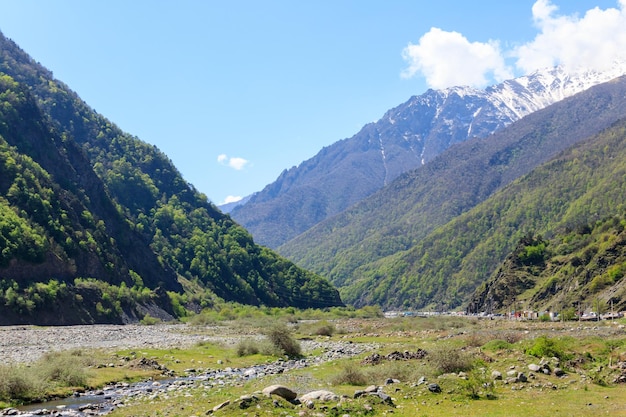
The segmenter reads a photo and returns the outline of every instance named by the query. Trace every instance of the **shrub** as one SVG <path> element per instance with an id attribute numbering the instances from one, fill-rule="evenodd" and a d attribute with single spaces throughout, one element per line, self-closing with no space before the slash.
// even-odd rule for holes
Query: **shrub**
<path id="1" fill-rule="evenodd" d="M 549 338 L 545 336 L 541 336 L 536 338 L 533 344 L 530 348 L 526 349 L 525 353 L 539 358 L 544 357 L 556 357 L 562 360 L 567 360 L 572 356 L 565 352 L 564 348 L 558 340 Z"/>
<path id="2" fill-rule="evenodd" d="M 74 351 L 56 352 L 48 353 L 39 361 L 37 365 L 41 370 L 43 378 L 63 386 L 70 387 L 81 387 L 86 385 L 88 376 L 85 367 L 91 363 L 90 357 L 83 356 L 81 351 L 76 350 Z"/>
<path id="3" fill-rule="evenodd" d="M 326 321 L 322 321 L 314 331 L 314 334 L 320 336 L 332 336 L 335 332 L 335 327 L 333 324 Z"/>
<path id="4" fill-rule="evenodd" d="M 0 365 L 0 401 L 10 401 L 31 402 L 42 398 L 45 392 L 48 387 L 45 381 L 38 377 L 30 370 L 24 367 L 16 365 Z"/>
<path id="5" fill-rule="evenodd" d="M 154 325 L 162 322 L 161 321 L 159 318 L 152 317 L 150 314 L 146 314 L 142 319 L 140 322 L 140 324 L 145 325 Z"/>
<path id="6" fill-rule="evenodd" d="M 430 364 L 433 368 L 434 374 L 457 373 L 463 371 L 467 371 L 472 368 L 472 361 L 470 355 L 458 349 L 455 349 L 449 346 L 445 346 L 428 353 L 428 359 Z"/>
<path id="7" fill-rule="evenodd" d="M 493 382 L 487 376 L 485 367 L 475 367 L 469 371 L 466 379 L 460 381 L 460 386 L 463 393 L 470 399 L 479 399 L 481 394 L 485 395 L 489 399 L 495 399 L 495 388 Z"/>
<path id="8" fill-rule="evenodd" d="M 281 323 L 282 324 L 275 324 L 266 330 L 265 334 L 272 345 L 288 357 L 296 358 L 301 356 L 301 348 L 298 342 L 293 337 L 286 325 Z"/>
<path id="9" fill-rule="evenodd" d="M 360 386 L 368 384 L 368 379 L 364 372 L 359 368 L 357 364 L 350 362 L 344 366 L 342 370 L 332 381 L 334 385 L 351 385 Z"/>
<path id="10" fill-rule="evenodd" d="M 482 346 L 483 349 L 492 351 L 501 350 L 507 350 L 511 349 L 512 345 L 508 342 L 504 340 L 496 339 L 488 342 Z"/>
<path id="11" fill-rule="evenodd" d="M 240 341 L 236 347 L 237 356 L 241 357 L 246 356 L 257 354 L 260 352 L 261 348 L 260 349 L 259 344 L 256 340 L 250 339 L 246 339 Z"/>

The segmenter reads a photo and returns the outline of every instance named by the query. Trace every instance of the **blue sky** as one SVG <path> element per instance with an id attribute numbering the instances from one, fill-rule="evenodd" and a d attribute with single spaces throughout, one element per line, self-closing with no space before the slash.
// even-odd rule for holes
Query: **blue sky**
<path id="1" fill-rule="evenodd" d="M 315 155 L 321 148 L 356 133 L 364 124 L 378 120 L 385 111 L 429 89 L 457 85 L 484 86 L 552 64 L 600 65 L 626 52 L 626 0 L 514 0 L 440 0 L 434 1 L 405 0 L 215 1 L 187 0 L 0 0 L 0 30 L 83 98 L 92 107 L 126 131 L 156 146 L 168 155 L 187 180 L 217 204 L 261 190 L 283 171 Z"/>

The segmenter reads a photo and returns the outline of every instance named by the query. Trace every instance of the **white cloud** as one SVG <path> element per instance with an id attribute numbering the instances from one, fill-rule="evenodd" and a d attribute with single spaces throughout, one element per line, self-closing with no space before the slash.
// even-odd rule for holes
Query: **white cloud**
<path id="1" fill-rule="evenodd" d="M 496 39 L 485 42 L 472 42 L 458 32 L 450 32 L 437 28 L 433 28 L 421 37 L 418 44 L 409 44 L 403 51 L 403 56 L 409 66 L 401 73 L 403 77 L 423 76 L 430 87 L 441 88 L 457 85 L 468 85 L 479 87 L 513 77 L 515 72 L 527 74 L 538 69 L 558 65 L 562 65 L 571 68 L 583 68 L 601 70 L 610 66 L 617 60 L 622 61 L 626 60 L 626 0 L 618 0 L 618 8 L 601 9 L 597 7 L 589 10 L 581 18 L 577 15 L 559 15 L 557 6 L 549 0 L 537 0 L 532 7 L 533 20 L 538 32 L 533 40 L 510 50 L 501 51 L 500 44 Z M 515 61 L 515 67 L 504 62 L 507 57 Z"/>
<path id="2" fill-rule="evenodd" d="M 515 49 L 512 54 L 517 58 L 516 66 L 527 73 L 539 68 L 556 65 L 562 65 L 571 69 L 584 68 L 601 70 L 609 67 L 617 60 L 624 60 L 626 56 L 626 0 L 621 0 L 618 4 L 620 8 L 609 8 L 602 10 L 597 7 L 587 11 L 583 17 L 558 15 L 558 8 L 548 0 L 537 0 L 532 8 L 533 18 L 535 25 L 540 30 L 534 40 Z"/>
<path id="3" fill-rule="evenodd" d="M 506 67 L 499 45 L 498 41 L 490 41 L 486 43 L 468 41 L 466 37 L 457 32 L 447 32 L 435 27 L 422 36 L 418 44 L 410 44 L 403 50 L 403 56 L 410 66 L 401 74 L 408 78 L 420 73 L 425 77 L 430 87 L 437 88 L 443 88 L 455 85 L 486 86 L 490 81 L 491 77 L 497 81 L 502 81 L 512 76 L 512 72 Z"/>
<path id="4" fill-rule="evenodd" d="M 228 195 L 220 205 L 225 204 L 238 202 L 238 201 L 242 200 L 243 197 L 239 196 L 234 196 Z"/>
<path id="5" fill-rule="evenodd" d="M 249 164 L 249 161 L 243 158 L 239 157 L 229 157 L 225 154 L 220 154 L 217 158 L 218 163 L 228 166 L 236 170 L 241 170 L 245 168 L 245 166 Z"/>

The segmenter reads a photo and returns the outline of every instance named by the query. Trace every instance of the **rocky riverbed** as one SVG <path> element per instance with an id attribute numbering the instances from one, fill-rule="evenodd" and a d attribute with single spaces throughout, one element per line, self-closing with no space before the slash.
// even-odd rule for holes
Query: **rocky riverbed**
<path id="1" fill-rule="evenodd" d="M 209 337 L 198 332 L 190 331 L 190 326 L 180 325 L 167 325 L 151 326 L 129 325 L 120 326 L 112 325 L 92 325 L 88 326 L 62 326 L 48 327 L 26 326 L 14 326 L 0 327 L 0 359 L 1 363 L 14 362 L 31 362 L 38 359 L 47 352 L 82 348 L 89 349 L 120 349 L 151 346 L 156 347 L 187 346 Z"/>
<path id="2" fill-rule="evenodd" d="M 273 363 L 256 365 L 246 368 L 227 368 L 220 370 L 190 369 L 186 375 L 169 378 L 161 381 L 151 381 L 134 384 L 123 383 L 111 385 L 100 390 L 83 393 L 66 400 L 38 405 L 21 410 L 15 409 L 0 410 L 0 415 L 17 415 L 24 416 L 47 415 L 81 417 L 91 415 L 102 415 L 117 407 L 122 406 L 131 398 L 134 402 L 139 398 L 175 395 L 199 383 L 206 387 L 237 383 L 250 379 L 279 374 L 318 363 L 349 357 L 378 348 L 376 344 L 358 344 L 347 341 L 325 341 L 303 340 L 300 344 L 305 354 L 315 351 L 322 353 L 299 360 L 280 360 Z M 3 363 L 16 362 L 25 363 L 35 361 L 47 352 L 74 349 L 105 349 L 116 350 L 146 347 L 161 348 L 190 346 L 201 341 L 210 341 L 235 345 L 243 335 L 225 334 L 218 329 L 196 328 L 184 325 L 165 325 L 151 326 L 129 325 L 120 326 L 110 325 L 89 326 L 33 327 L 29 326 L 7 327 L 0 328 L 0 359 Z"/>

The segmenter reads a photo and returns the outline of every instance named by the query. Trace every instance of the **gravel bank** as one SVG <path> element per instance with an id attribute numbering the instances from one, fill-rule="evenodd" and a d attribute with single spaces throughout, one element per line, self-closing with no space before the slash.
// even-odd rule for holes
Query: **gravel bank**
<path id="1" fill-rule="evenodd" d="M 94 349 L 119 349 L 146 347 L 184 347 L 189 346 L 199 341 L 212 339 L 224 341 L 225 337 L 208 336 L 205 329 L 199 329 L 195 331 L 191 326 L 180 325 L 157 325 L 153 326 L 131 325 L 95 325 L 73 326 L 44 327 L 28 326 L 12 326 L 0 327 L 0 363 L 23 362 L 31 362 L 36 360 L 46 353 L 53 351 L 69 350 L 77 348 Z"/>

